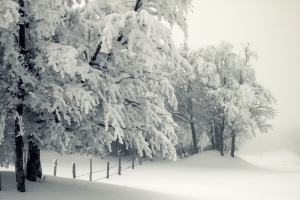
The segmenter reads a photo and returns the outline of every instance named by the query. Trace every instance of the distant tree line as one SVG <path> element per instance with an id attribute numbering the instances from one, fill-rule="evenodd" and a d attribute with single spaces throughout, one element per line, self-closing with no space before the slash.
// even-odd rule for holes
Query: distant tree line
<path id="1" fill-rule="evenodd" d="M 257 131 L 263 133 L 267 133 L 272 127 L 268 122 L 269 119 L 273 119 L 276 114 L 276 110 L 272 107 L 276 101 L 270 91 L 257 82 L 254 70 L 250 64 L 252 58 L 257 59 L 257 53 L 250 50 L 250 44 L 243 46 L 243 54 L 237 55 L 232 52 L 233 47 L 230 43 L 222 42 L 217 46 L 209 46 L 195 50 L 191 50 L 185 42 L 179 50 L 182 56 L 187 59 L 193 68 L 192 71 L 177 73 L 179 72 L 172 73 L 171 79 L 178 102 L 177 110 L 171 108 L 169 109 L 180 129 L 177 133 L 180 141 L 183 145 L 188 146 L 192 144 L 194 153 L 197 153 L 201 149 L 207 149 L 218 150 L 223 157 L 224 152 L 230 151 L 232 157 L 234 157 L 235 150 L 246 141 L 254 137 Z"/>

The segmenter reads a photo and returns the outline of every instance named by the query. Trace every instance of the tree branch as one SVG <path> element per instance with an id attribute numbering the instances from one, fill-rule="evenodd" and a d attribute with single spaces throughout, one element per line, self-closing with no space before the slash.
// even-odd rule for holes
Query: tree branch
<path id="1" fill-rule="evenodd" d="M 134 10 L 134 11 L 138 12 L 137 11 L 140 7 L 142 5 L 141 0 L 137 0 Z"/>
<path id="2" fill-rule="evenodd" d="M 90 63 L 88 64 L 93 65 L 94 63 L 94 62 L 97 58 L 97 56 L 100 51 L 102 43 L 102 41 L 101 41 L 96 50 L 96 51 L 91 59 Z"/>

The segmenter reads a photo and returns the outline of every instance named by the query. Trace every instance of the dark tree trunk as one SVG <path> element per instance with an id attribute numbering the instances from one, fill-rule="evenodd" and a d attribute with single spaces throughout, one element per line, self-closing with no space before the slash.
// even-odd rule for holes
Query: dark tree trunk
<path id="1" fill-rule="evenodd" d="M 143 152 L 143 158 L 146 158 L 146 154 L 144 149 Z"/>
<path id="2" fill-rule="evenodd" d="M 191 125 L 192 137 L 193 151 L 193 153 L 197 154 L 198 152 L 198 150 L 196 138 L 196 133 L 194 123 L 195 122 L 191 122 L 190 125 Z"/>
<path id="3" fill-rule="evenodd" d="M 194 155 L 193 144 L 191 144 L 190 147 L 190 154 L 193 155 Z"/>
<path id="4" fill-rule="evenodd" d="M 235 147 L 235 136 L 236 138 L 235 132 L 232 132 L 232 136 L 231 140 L 232 138 L 231 145 L 231 155 L 234 159 Z"/>
<path id="5" fill-rule="evenodd" d="M 180 143 L 180 159 L 182 159 L 183 151 L 182 143 Z"/>
<path id="6" fill-rule="evenodd" d="M 23 106 L 24 94 L 23 83 L 22 79 L 18 77 L 18 81 L 17 96 L 20 102 L 18 104 L 16 110 L 15 127 L 14 133 L 15 137 L 15 155 L 16 157 L 15 162 L 15 166 L 16 180 L 17 190 L 21 192 L 25 192 L 25 180 L 23 164 L 23 147 L 24 145 L 22 135 L 22 127 L 21 127 L 23 111 Z M 20 54 L 25 55 L 25 24 L 20 23 L 19 28 L 19 40 Z M 23 0 L 19 0 L 19 4 L 20 8 L 24 8 L 24 2 Z M 19 12 L 22 18 L 25 14 L 24 9 L 20 9 Z"/>
<path id="7" fill-rule="evenodd" d="M 210 131 L 211 135 L 210 133 L 211 137 L 211 149 L 214 150 L 216 149 L 215 144 L 214 131 L 213 126 L 212 126 Z"/>
<path id="8" fill-rule="evenodd" d="M 211 148 L 212 150 L 216 150 L 215 142 L 214 135 L 212 135 L 211 138 L 211 145 L 212 143 Z"/>
<path id="9" fill-rule="evenodd" d="M 37 177 L 39 177 L 41 180 L 42 174 L 42 170 L 40 158 L 40 150 L 38 146 L 36 145 L 31 141 L 29 143 L 28 154 L 27 169 L 26 178 L 30 181 L 36 182 Z"/>
<path id="10" fill-rule="evenodd" d="M 215 141 L 216 143 L 215 144 L 216 150 L 220 151 L 220 142 L 219 135 L 218 124 L 215 123 L 214 126 L 215 137 Z"/>
<path id="11" fill-rule="evenodd" d="M 129 155 L 129 151 L 126 147 L 125 141 L 124 140 L 123 147 L 123 153 L 124 151 L 123 155 L 125 156 L 128 156 Z"/>
<path id="12" fill-rule="evenodd" d="M 143 158 L 146 158 L 146 154 L 144 149 L 143 152 Z M 147 143 L 147 138 L 145 140 Z"/>
<path id="13" fill-rule="evenodd" d="M 17 115 L 15 119 L 15 131 L 14 129 L 15 135 L 15 166 L 16 180 L 17 190 L 21 192 L 25 192 L 25 180 L 23 164 L 23 150 L 24 144 L 21 130 L 22 128 L 20 124 L 22 123 L 23 107 L 23 106 L 22 102 L 24 98 L 23 93 L 23 89 L 21 88 L 23 83 L 21 79 L 18 82 L 18 91 L 19 91 L 17 95 L 21 103 L 18 104 L 16 110 Z"/>
<path id="14" fill-rule="evenodd" d="M 193 96 L 192 89 L 192 84 L 189 80 L 188 85 L 188 91 L 190 98 L 189 96 L 188 105 L 188 109 L 190 114 L 190 118 L 191 122 L 190 123 L 192 135 L 192 145 L 193 153 L 191 154 L 197 154 L 198 152 L 196 137 L 196 133 L 195 129 L 193 112 L 193 99 L 192 94 Z"/>
<path id="15" fill-rule="evenodd" d="M 225 123 L 225 119 L 223 118 L 220 129 L 220 155 L 223 156 L 224 156 L 224 139 L 223 141 L 224 133 Z"/>
<path id="16" fill-rule="evenodd" d="M 23 164 L 23 145 L 24 147 L 23 139 L 20 133 L 21 128 L 20 125 L 20 118 L 18 117 L 16 117 L 15 122 L 15 158 L 16 156 L 15 162 L 15 166 L 16 180 L 17 190 L 20 192 L 25 192 L 25 180 Z M 23 106 L 22 104 L 20 105 L 21 104 L 17 105 L 17 112 L 19 116 L 22 116 Z"/>

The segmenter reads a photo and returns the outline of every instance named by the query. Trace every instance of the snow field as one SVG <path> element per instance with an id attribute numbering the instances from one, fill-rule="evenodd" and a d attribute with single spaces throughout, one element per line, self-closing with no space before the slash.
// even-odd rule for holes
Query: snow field
<path id="1" fill-rule="evenodd" d="M 249 163 L 238 157 L 234 159 L 227 155 L 223 157 L 219 156 L 218 152 L 205 152 L 173 163 L 168 161 L 156 161 L 139 168 L 135 171 L 130 171 L 126 172 L 126 179 L 123 178 L 104 181 L 108 183 L 143 189 L 147 189 L 152 191 L 178 195 L 200 199 L 213 199 L 217 200 L 221 199 L 232 200 L 237 199 L 248 200 L 259 199 L 264 200 L 268 199 L 272 200 L 289 199 L 300 199 L 300 191 L 297 186 L 300 182 L 300 170 L 296 173 L 286 171 L 282 172 L 263 169 L 257 167 Z"/>
<path id="2" fill-rule="evenodd" d="M 293 153 L 286 150 L 277 150 L 279 151 L 266 152 L 264 151 L 260 153 L 244 154 L 241 155 L 243 159 L 256 165 L 262 168 L 275 170 L 280 171 L 300 172 L 300 159 Z"/>
<path id="3" fill-rule="evenodd" d="M 119 158 L 113 157 L 108 157 L 103 159 L 75 154 L 61 156 L 57 153 L 42 151 L 43 174 L 48 174 L 46 180 L 39 183 L 35 183 L 27 182 L 27 192 L 24 196 L 16 191 L 14 182 L 15 178 L 13 173 L 5 171 L 2 186 L 3 190 L 0 194 L 0 199 L 22 199 L 26 200 L 31 199 L 40 199 L 41 195 L 45 199 L 74 199 L 74 200 L 86 198 L 93 199 L 159 199 L 191 199 L 208 200 L 212 199 L 219 200 L 270 200 L 294 200 L 300 199 L 300 191 L 298 187 L 300 183 L 300 169 L 286 170 L 277 171 L 273 170 L 259 168 L 247 162 L 240 157 L 232 158 L 228 155 L 222 157 L 215 151 L 204 152 L 175 162 L 161 159 L 156 159 L 152 162 L 144 162 L 141 166 L 137 165 L 133 171 L 131 168 L 123 171 L 121 176 L 117 175 L 96 182 L 84 181 L 83 180 L 88 180 L 89 176 L 78 178 L 82 180 L 68 179 L 60 178 L 63 177 L 72 178 L 72 168 L 71 163 L 76 162 L 76 167 L 77 175 L 83 174 L 89 172 L 89 159 L 93 158 L 93 172 L 102 169 L 106 169 L 106 164 L 108 160 L 112 165 L 117 163 Z M 58 159 L 57 172 L 58 177 L 48 176 L 53 174 L 53 160 Z M 126 167 L 126 163 L 130 166 L 131 162 L 125 162 L 132 157 L 123 157 L 122 169 Z M 93 181 L 98 177 L 93 173 Z M 100 176 L 107 175 L 105 171 Z M 117 171 L 117 167 L 113 170 Z"/>
<path id="4" fill-rule="evenodd" d="M 1 172 L 2 176 L 2 180 L 4 184 L 2 187 L 2 191 L 0 191 L 0 200 L 36 200 L 40 199 L 47 200 L 80 200 L 84 199 L 95 200 L 103 199 L 108 200 L 116 200 L 120 199 L 125 200 L 137 200 L 141 199 L 150 200 L 156 199 L 175 200 L 179 200 L 183 198 L 173 195 L 156 193 L 151 191 L 146 191 L 138 189 L 106 184 L 65 178 L 59 177 L 47 176 L 47 179 L 44 181 L 39 180 L 37 183 L 26 181 L 26 192 L 22 193 L 18 192 L 15 188 L 15 174 L 9 171 Z"/>

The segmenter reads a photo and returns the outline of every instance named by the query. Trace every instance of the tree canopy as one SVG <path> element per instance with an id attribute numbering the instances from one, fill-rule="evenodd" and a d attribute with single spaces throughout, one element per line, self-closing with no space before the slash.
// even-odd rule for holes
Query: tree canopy
<path id="1" fill-rule="evenodd" d="M 42 148 L 57 151 L 61 153 L 78 151 L 83 152 L 104 154 L 106 149 L 110 150 L 110 143 L 115 140 L 137 149 L 140 155 L 144 151 L 151 156 L 151 150 L 155 148 L 162 151 L 164 155 L 168 154 L 170 159 L 176 159 L 176 152 L 174 146 L 178 142 L 174 129 L 175 124 L 170 113 L 163 107 L 166 99 L 172 107 L 176 107 L 177 103 L 173 87 L 169 82 L 166 75 L 159 69 L 167 64 L 174 70 L 188 70 L 191 66 L 177 51 L 173 41 L 171 31 L 162 20 L 166 21 L 171 26 L 178 24 L 187 36 L 186 14 L 191 0 L 176 0 L 163 2 L 150 0 L 116 0 L 108 1 L 104 0 L 86 1 L 83 7 L 74 8 L 75 0 L 47 0 L 43 1 L 35 0 L 28 1 L 0 0 L 0 34 L 1 92 L 6 96 L 1 104 L 0 149 L 1 158 L 0 162 L 9 162 L 12 155 L 4 155 L 7 150 L 7 144 L 11 143 L 9 135 L 15 133 L 17 147 L 21 145 L 26 141 L 30 141 Z M 9 124 L 17 126 L 14 130 Z M 10 124 L 9 120 L 16 120 Z"/>
<path id="2" fill-rule="evenodd" d="M 191 124 L 192 142 L 195 150 L 197 153 L 197 143 L 202 148 L 206 145 L 211 145 L 219 150 L 223 156 L 223 151 L 226 146 L 231 144 L 225 140 L 232 138 L 231 143 L 233 149 L 236 142 L 240 144 L 244 141 L 254 136 L 257 130 L 266 133 L 272 126 L 268 123 L 268 119 L 274 118 L 276 113 L 272 106 L 276 102 L 270 91 L 266 89 L 256 81 L 254 70 L 249 63 L 251 58 L 257 59 L 257 54 L 249 49 L 249 44 L 243 47 L 244 51 L 244 55 L 236 55 L 233 51 L 233 45 L 222 41 L 219 46 L 209 46 L 195 50 L 191 50 L 185 42 L 180 49 L 182 56 L 186 58 L 193 67 L 193 72 L 184 72 L 181 74 L 174 73 L 172 85 L 173 83 L 178 101 L 178 111 L 170 109 L 175 118 L 175 121 L 185 130 L 184 124 Z M 207 133 L 211 139 L 210 143 L 206 138 Z M 194 123 L 198 127 L 198 131 L 193 127 Z"/>

